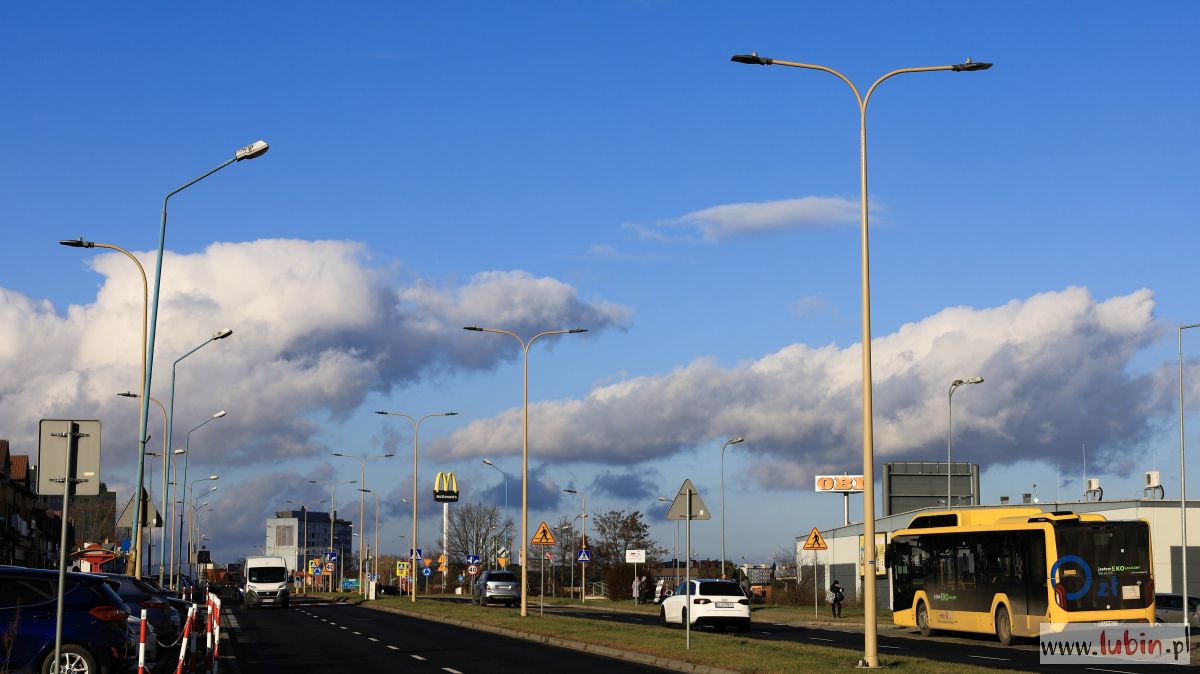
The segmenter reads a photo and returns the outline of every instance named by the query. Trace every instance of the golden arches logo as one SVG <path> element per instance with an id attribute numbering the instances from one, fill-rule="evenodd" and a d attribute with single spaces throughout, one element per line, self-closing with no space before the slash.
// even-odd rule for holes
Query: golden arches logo
<path id="1" fill-rule="evenodd" d="M 458 487 L 456 475 L 452 472 L 438 472 L 435 479 L 433 494 L 435 502 L 458 502 Z"/>

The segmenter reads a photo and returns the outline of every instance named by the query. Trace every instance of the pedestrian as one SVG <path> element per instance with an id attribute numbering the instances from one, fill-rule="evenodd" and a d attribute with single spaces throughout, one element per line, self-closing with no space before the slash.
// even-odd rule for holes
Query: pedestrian
<path id="1" fill-rule="evenodd" d="M 648 602 L 646 603 L 653 603 L 653 589 L 650 581 L 647 576 L 643 575 L 640 582 L 640 596 Z"/>
<path id="2" fill-rule="evenodd" d="M 639 603 L 640 595 L 640 579 L 636 575 L 633 580 L 632 589 L 633 599 L 636 606 Z"/>
<path id="3" fill-rule="evenodd" d="M 834 618 L 842 618 L 842 603 L 844 600 L 844 589 L 839 582 L 835 579 L 831 585 L 827 597 L 831 605 L 831 610 Z"/>

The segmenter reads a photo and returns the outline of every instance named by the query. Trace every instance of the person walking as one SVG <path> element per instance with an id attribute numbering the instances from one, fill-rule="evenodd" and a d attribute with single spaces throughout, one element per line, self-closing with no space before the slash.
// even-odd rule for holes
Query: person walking
<path id="1" fill-rule="evenodd" d="M 838 618 L 842 618 L 842 603 L 844 600 L 844 589 L 839 582 L 835 579 L 831 585 L 829 591 L 829 600 L 831 605 L 831 609 L 833 617 Z"/>
<path id="2" fill-rule="evenodd" d="M 641 578 L 635 576 L 632 585 L 632 589 L 633 599 L 636 606 L 637 604 L 638 606 L 641 592 Z"/>

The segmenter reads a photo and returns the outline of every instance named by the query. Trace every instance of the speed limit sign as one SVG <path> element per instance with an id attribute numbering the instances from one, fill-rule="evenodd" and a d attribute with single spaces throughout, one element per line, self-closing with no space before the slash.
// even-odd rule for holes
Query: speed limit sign
<path id="1" fill-rule="evenodd" d="M 467 569 L 468 573 L 473 576 L 477 574 L 479 570 L 478 566 L 474 565 L 470 565 Z"/>

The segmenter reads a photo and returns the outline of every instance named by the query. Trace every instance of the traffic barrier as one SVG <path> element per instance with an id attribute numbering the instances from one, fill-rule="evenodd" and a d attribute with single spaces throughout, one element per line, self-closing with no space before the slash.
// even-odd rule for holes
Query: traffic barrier
<path id="1" fill-rule="evenodd" d="M 145 662 L 145 645 L 146 631 L 147 613 L 146 609 L 141 609 L 140 616 L 139 633 L 140 631 L 138 654 L 138 674 L 144 674 Z"/>
<path id="2" fill-rule="evenodd" d="M 220 628 L 220 618 L 222 602 L 219 597 L 210 597 L 210 611 L 212 630 L 211 674 L 217 674 L 219 658 Z"/>
<path id="3" fill-rule="evenodd" d="M 191 634 L 192 624 L 196 609 L 195 605 L 189 606 L 188 613 L 180 645 L 179 657 L 175 674 L 183 674 L 184 663 L 188 650 L 188 646 Z"/>

